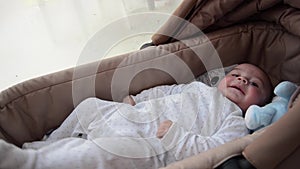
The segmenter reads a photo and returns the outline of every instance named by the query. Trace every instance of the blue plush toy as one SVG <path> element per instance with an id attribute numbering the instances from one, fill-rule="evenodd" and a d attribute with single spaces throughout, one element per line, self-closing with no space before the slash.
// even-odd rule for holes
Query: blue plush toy
<path id="1" fill-rule="evenodd" d="M 292 95 L 297 88 L 297 85 L 293 83 L 288 81 L 285 81 L 280 83 L 276 86 L 274 90 L 274 94 L 277 95 L 273 98 L 272 102 L 262 107 L 260 107 L 256 105 L 251 105 L 246 112 L 245 118 L 246 122 L 246 126 L 251 130 L 257 130 L 268 125 L 273 123 L 283 116 L 287 111 L 289 101 Z"/>

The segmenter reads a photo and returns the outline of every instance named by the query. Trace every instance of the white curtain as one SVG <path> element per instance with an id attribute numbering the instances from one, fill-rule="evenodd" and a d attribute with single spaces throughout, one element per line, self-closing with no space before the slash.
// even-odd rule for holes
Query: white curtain
<path id="1" fill-rule="evenodd" d="M 3 79 L 0 84 L 0 91 L 12 85 L 28 79 L 71 67 L 76 65 L 81 52 L 88 41 L 100 30 L 117 21 L 121 18 L 125 19 L 132 14 L 137 14 L 149 12 L 171 13 L 182 0 L 84 0 L 14 0 L 6 1 L 2 0 L 0 3 L 0 53 L 1 60 L 0 64 L 0 75 Z M 150 41 L 150 34 L 143 36 L 136 36 L 137 40 L 124 43 L 119 47 L 114 47 L 118 50 L 114 52 L 108 52 L 107 55 L 115 55 L 122 52 L 124 53 L 133 50 L 137 50 L 143 42 Z M 153 24 L 147 23 L 149 27 L 154 27 L 164 22 L 162 21 Z M 127 26 L 130 30 L 132 24 L 129 20 Z"/>

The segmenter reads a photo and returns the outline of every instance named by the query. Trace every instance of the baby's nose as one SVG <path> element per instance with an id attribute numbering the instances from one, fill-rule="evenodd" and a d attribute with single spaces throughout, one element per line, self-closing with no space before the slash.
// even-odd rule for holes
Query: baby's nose
<path id="1" fill-rule="evenodd" d="M 237 79 L 245 84 L 248 84 L 248 80 L 245 78 L 241 76 L 240 75 Z"/>

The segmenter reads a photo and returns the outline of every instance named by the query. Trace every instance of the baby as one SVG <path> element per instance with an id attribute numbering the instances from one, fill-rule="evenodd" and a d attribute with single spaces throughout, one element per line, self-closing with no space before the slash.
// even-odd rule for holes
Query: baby
<path id="1" fill-rule="evenodd" d="M 23 163 L 25 168 L 72 168 L 129 169 L 136 168 L 151 169 L 163 167 L 171 163 L 205 151 L 248 134 L 243 114 L 251 104 L 263 105 L 270 99 L 272 87 L 270 81 L 265 73 L 256 66 L 249 64 L 240 64 L 227 74 L 217 87 L 210 87 L 200 82 L 194 82 L 187 84 L 160 86 L 146 90 L 135 96 L 128 96 L 123 100 L 128 104 L 102 100 L 97 98 L 89 98 L 81 102 L 68 117 L 45 141 L 33 142 L 24 144 L 22 149 L 14 148 L 0 140 L 0 154 L 5 154 L 5 158 L 0 158 L 0 164 L 7 164 L 7 168 L 15 168 L 19 165 L 13 161 L 19 161 Z M 14 159 L 9 164 L 6 159 Z M 13 150 L 8 152 L 5 150 Z"/>
<path id="2" fill-rule="evenodd" d="M 266 73 L 256 66 L 255 65 L 244 63 L 246 64 L 241 64 L 237 66 L 223 78 L 220 82 L 218 86 L 218 90 L 226 97 L 234 103 L 240 107 L 243 112 L 246 112 L 249 106 L 254 104 L 260 106 L 265 104 L 270 101 L 272 94 L 272 85 L 270 80 Z M 172 124 L 172 120 L 167 120 L 162 122 L 158 128 L 157 135 L 158 138 L 162 138 L 168 130 Z M 136 103 L 133 96 L 128 96 L 123 99 L 123 102 L 128 104 L 135 105 Z"/>

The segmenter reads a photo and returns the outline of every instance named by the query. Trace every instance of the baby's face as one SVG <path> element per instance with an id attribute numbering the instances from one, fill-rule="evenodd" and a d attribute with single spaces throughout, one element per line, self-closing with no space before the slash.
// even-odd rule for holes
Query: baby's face
<path id="1" fill-rule="evenodd" d="M 241 64 L 236 67 L 223 78 L 219 84 L 218 88 L 223 95 L 235 103 L 245 112 L 249 106 L 254 104 L 261 105 L 265 104 L 268 98 L 271 94 L 270 90 L 271 88 L 269 80 L 265 73 L 255 66 L 250 64 Z"/>

